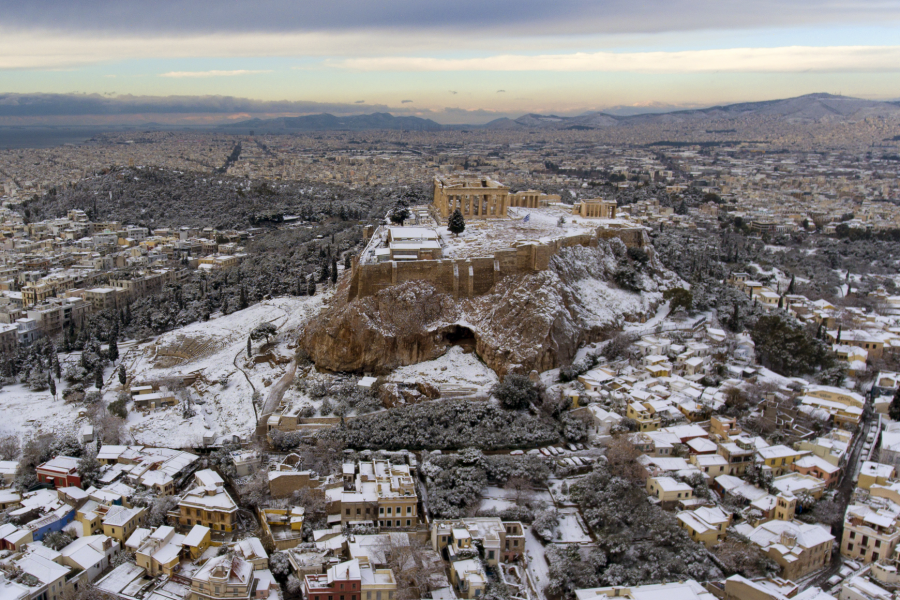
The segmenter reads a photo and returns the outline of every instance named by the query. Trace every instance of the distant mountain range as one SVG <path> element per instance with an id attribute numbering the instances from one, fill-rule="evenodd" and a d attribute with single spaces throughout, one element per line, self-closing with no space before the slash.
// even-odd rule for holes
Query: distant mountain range
<path id="1" fill-rule="evenodd" d="M 385 112 L 347 116 L 337 116 L 326 113 L 304 116 L 267 119 L 252 119 L 221 126 L 225 130 L 235 132 L 246 130 L 263 133 L 283 133 L 321 131 L 351 131 L 374 130 L 434 131 L 482 128 L 504 130 L 546 129 L 567 130 L 584 130 L 643 124 L 700 123 L 752 117 L 772 117 L 789 123 L 853 121 L 875 116 L 900 118 L 900 101 L 882 102 L 822 93 L 816 93 L 788 99 L 743 103 L 688 110 L 676 110 L 673 105 L 654 103 L 644 106 L 617 106 L 601 112 L 591 112 L 572 117 L 536 114 L 527 114 L 515 119 L 501 118 L 482 125 L 444 126 L 432 120 L 409 116 L 395 116 Z"/>
<path id="2" fill-rule="evenodd" d="M 501 118 L 487 123 L 484 127 L 491 129 L 593 129 L 625 125 L 680 123 L 695 123 L 751 117 L 772 117 L 795 123 L 825 121 L 835 122 L 859 120 L 867 117 L 882 116 L 900 117 L 900 102 L 881 102 L 823 93 L 818 93 L 788 99 L 743 103 L 698 109 L 663 112 L 649 112 L 631 115 L 611 114 L 607 112 L 593 112 L 574 117 L 563 117 L 552 115 L 528 114 L 516 119 Z"/>
<path id="3" fill-rule="evenodd" d="M 225 130 L 246 129 L 268 133 L 283 133 L 336 130 L 356 131 L 369 130 L 438 131 L 444 129 L 442 125 L 432 120 L 408 116 L 397 117 L 383 112 L 341 117 L 326 113 L 295 117 L 283 117 L 271 119 L 253 119 L 222 126 Z"/>

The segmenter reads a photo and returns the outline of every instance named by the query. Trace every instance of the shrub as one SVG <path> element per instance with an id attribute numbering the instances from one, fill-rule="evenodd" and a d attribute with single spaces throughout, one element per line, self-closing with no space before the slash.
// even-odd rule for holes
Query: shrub
<path id="1" fill-rule="evenodd" d="M 498 399 L 503 407 L 512 410 L 518 410 L 526 408 L 532 404 L 536 403 L 540 395 L 538 390 L 535 385 L 527 376 L 515 374 L 509 374 L 504 377 L 502 382 L 495 385 L 492 391 L 493 395 Z"/>

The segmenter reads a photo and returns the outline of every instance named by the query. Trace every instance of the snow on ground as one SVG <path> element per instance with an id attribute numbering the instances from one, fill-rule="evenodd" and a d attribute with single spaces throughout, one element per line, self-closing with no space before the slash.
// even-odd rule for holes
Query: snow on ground
<path id="1" fill-rule="evenodd" d="M 447 385 L 476 386 L 486 389 L 494 385 L 498 380 L 496 373 L 480 360 L 474 352 L 466 353 L 461 346 L 453 346 L 442 356 L 434 360 L 403 367 L 396 369 L 389 378 L 393 381 L 414 383 L 422 381 L 436 386 Z"/>
<path id="2" fill-rule="evenodd" d="M 443 245 L 442 253 L 445 258 L 463 258 L 479 256 L 489 256 L 500 249 L 513 247 L 516 242 L 529 241 L 547 242 L 558 238 L 593 232 L 603 222 L 614 222 L 609 220 L 585 219 L 571 214 L 571 208 L 553 207 L 539 209 L 510 207 L 508 211 L 510 219 L 471 220 L 467 222 L 465 231 L 457 236 L 453 234 L 445 227 L 436 228 Z M 558 222 L 561 217 L 566 221 L 559 227 Z"/>
<path id="3" fill-rule="evenodd" d="M 543 591 L 549 583 L 549 569 L 545 555 L 545 549 L 543 545 L 534 534 L 530 525 L 525 525 L 524 530 L 526 541 L 526 553 L 528 569 L 532 579 L 543 595 Z"/>
<path id="4" fill-rule="evenodd" d="M 559 525 L 554 538 L 554 543 L 583 544 L 593 542 L 586 526 L 578 513 L 577 509 L 570 508 L 559 510 Z"/>
<path id="5" fill-rule="evenodd" d="M 154 341 L 136 348 L 126 359 L 133 360 L 127 370 L 137 381 L 149 381 L 194 374 L 199 378 L 191 388 L 197 415 L 188 419 L 183 418 L 181 405 L 147 413 L 131 412 L 126 424 L 137 442 L 148 445 L 161 444 L 172 446 L 200 446 L 205 435 L 217 437 L 250 433 L 255 427 L 255 415 L 252 403 L 254 390 L 265 398 L 268 388 L 284 374 L 288 364 L 254 363 L 246 359 L 247 340 L 251 331 L 261 323 L 270 322 L 279 327 L 272 354 L 283 359 L 292 357 L 292 350 L 286 347 L 296 340 L 298 327 L 320 310 L 329 295 L 319 294 L 312 297 L 284 297 L 265 301 L 243 310 L 205 322 L 199 322 L 162 335 Z M 198 358 L 180 361 L 173 365 L 167 356 L 159 360 L 158 351 L 174 347 L 215 348 L 211 353 L 201 352 Z M 262 342 L 254 342 L 254 355 Z M 191 340 L 198 340 L 199 346 L 191 346 Z"/>
<path id="6" fill-rule="evenodd" d="M 762 366 L 755 366 L 758 376 L 758 381 L 771 382 L 781 386 L 787 386 L 798 381 L 798 379 L 793 379 L 782 376 Z"/>
<path id="7" fill-rule="evenodd" d="M 552 506 L 552 498 L 550 494 L 547 490 L 535 490 L 523 493 L 516 490 L 510 490 L 498 487 L 491 486 L 484 489 L 482 493 L 482 499 L 479 508 L 483 510 L 495 509 L 499 511 L 519 505 L 525 502 L 544 502 Z"/>
<path id="8" fill-rule="evenodd" d="M 668 300 L 659 306 L 655 315 L 650 319 L 643 323 L 630 323 L 624 328 L 631 333 L 640 334 L 651 331 L 658 326 L 661 325 L 670 312 L 670 302 Z"/>
<path id="9" fill-rule="evenodd" d="M 49 389 L 39 392 L 32 391 L 23 384 L 7 385 L 0 390 L 0 411 L 3 417 L 0 423 L 0 435 L 16 434 L 27 438 L 30 434 L 75 432 L 88 421 L 84 416 L 87 409 L 82 405 L 67 404 L 62 399 L 62 392 L 67 386 L 64 380 L 56 382 L 57 390 L 57 400 L 51 396 Z M 80 360 L 80 352 L 68 354 L 59 353 L 61 370 L 64 375 L 68 365 L 76 363 Z M 109 365 L 104 371 L 104 378 L 108 385 L 113 379 L 118 387 L 113 368 Z M 85 392 L 96 391 L 91 382 L 85 382 Z M 125 353 L 125 343 L 119 345 L 120 352 Z"/>
<path id="10" fill-rule="evenodd" d="M 662 295 L 656 292 L 633 293 L 625 291 L 603 281 L 592 279 L 583 279 L 572 285 L 579 297 L 582 304 L 588 312 L 583 315 L 588 325 L 595 326 L 606 326 L 620 323 L 623 314 L 645 314 L 649 312 L 654 304 L 660 302 Z"/>

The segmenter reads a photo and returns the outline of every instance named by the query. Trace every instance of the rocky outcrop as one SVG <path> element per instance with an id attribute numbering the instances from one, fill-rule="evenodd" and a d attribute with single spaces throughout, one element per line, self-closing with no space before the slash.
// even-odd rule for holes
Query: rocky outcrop
<path id="1" fill-rule="evenodd" d="M 487 294 L 468 299 L 459 299 L 437 292 L 429 282 L 411 281 L 379 291 L 373 296 L 347 301 L 347 281 L 342 282 L 333 303 L 301 333 L 300 345 L 321 370 L 387 373 L 398 367 L 433 359 L 443 354 L 451 344 L 474 340 L 478 356 L 501 377 L 508 372 L 544 371 L 570 362 L 581 345 L 607 338 L 627 320 L 635 320 L 652 310 L 661 300 L 660 287 L 671 285 L 676 279 L 652 260 L 643 271 L 644 293 L 624 292 L 608 281 L 624 256 L 624 245 L 602 244 L 596 248 L 576 247 L 562 250 L 548 270 L 502 278 Z"/>

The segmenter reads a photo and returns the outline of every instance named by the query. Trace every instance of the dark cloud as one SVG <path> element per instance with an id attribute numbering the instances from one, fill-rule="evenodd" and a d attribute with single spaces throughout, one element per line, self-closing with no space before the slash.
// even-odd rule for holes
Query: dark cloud
<path id="1" fill-rule="evenodd" d="M 824 2 L 816 0 L 644 0 L 639 3 L 623 0 L 515 0 L 436 2 L 417 0 L 389 0 L 385 3 L 366 0 L 336 0 L 329 2 L 286 0 L 216 0 L 157 0 L 151 3 L 135 0 L 94 0 L 88 5 L 70 0 L 49 0 L 38 2 L 0 0 L 4 26 L 8 28 L 43 28 L 84 31 L 164 33 L 169 32 L 278 32 L 301 31 L 314 32 L 371 29 L 460 30 L 503 31 L 510 34 L 607 33 L 648 32 L 809 24 L 827 22 L 884 22 L 899 18 L 900 10 L 896 3 L 879 0 L 831 0 Z"/>
<path id="2" fill-rule="evenodd" d="M 359 100 L 354 102 L 356 103 L 354 104 L 364 104 L 365 102 L 365 100 Z"/>
<path id="3" fill-rule="evenodd" d="M 168 96 L 164 97 L 127 95 L 112 97 L 96 94 L 0 94 L 0 117 L 71 116 L 98 115 L 175 114 L 212 114 L 255 113 L 262 114 L 285 113 L 308 114 L 315 113 L 358 114 L 361 109 L 371 112 L 386 112 L 392 109 L 384 105 L 370 105 L 308 102 L 304 101 L 265 101 L 225 96 Z"/>
<path id="4" fill-rule="evenodd" d="M 401 104 L 412 103 L 413 101 L 414 100 L 410 100 L 406 99 L 408 100 L 403 100 L 402 99 Z"/>

